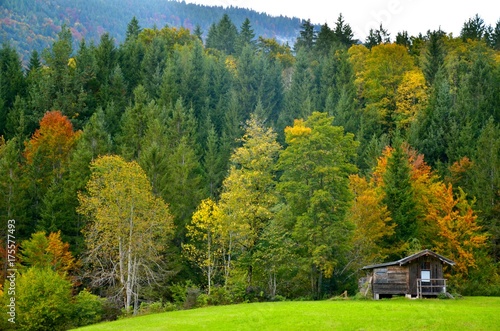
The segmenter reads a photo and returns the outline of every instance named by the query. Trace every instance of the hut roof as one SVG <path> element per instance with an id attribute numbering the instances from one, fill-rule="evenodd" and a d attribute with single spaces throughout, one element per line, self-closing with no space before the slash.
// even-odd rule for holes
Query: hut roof
<path id="1" fill-rule="evenodd" d="M 440 260 L 444 263 L 446 263 L 452 266 L 455 265 L 455 262 L 445 257 L 427 249 L 425 250 L 424 250 L 409 256 L 396 261 L 379 264 L 365 266 L 361 269 L 363 270 L 367 270 L 377 268 L 390 266 L 397 265 L 401 266 L 406 264 L 410 262 L 423 256 L 432 256 Z"/>

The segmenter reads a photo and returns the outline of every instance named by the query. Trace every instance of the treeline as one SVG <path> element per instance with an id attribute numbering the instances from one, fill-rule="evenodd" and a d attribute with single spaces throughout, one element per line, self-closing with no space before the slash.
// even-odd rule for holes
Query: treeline
<path id="1" fill-rule="evenodd" d="M 7 220 L 16 219 L 15 234 L 20 245 L 19 324 L 27 327 L 41 315 L 53 325 L 76 326 L 115 316 L 120 309 L 133 313 L 244 301 L 323 298 L 345 291 L 356 293 L 359 270 L 364 265 L 397 259 L 426 247 L 455 260 L 457 267 L 447 270 L 451 290 L 464 294 L 500 295 L 498 262 L 500 257 L 500 171 L 500 67 L 498 42 L 500 23 L 492 30 L 477 16 L 464 23 L 461 36 L 454 38 L 439 30 L 413 37 L 401 32 L 391 44 L 383 27 L 371 33 L 364 45 L 355 44 L 350 26 L 340 15 L 334 27 L 324 24 L 318 32 L 309 21 L 304 22 L 293 50 L 271 38 L 256 37 L 249 19 L 237 27 L 226 14 L 209 29 L 205 46 L 197 33 L 181 28 L 141 28 L 137 19 L 129 21 L 124 42 L 117 47 L 108 33 L 96 45 L 82 40 L 74 50 L 71 30 L 64 26 L 55 42 L 40 54 L 33 50 L 27 70 L 23 71 L 18 53 L 7 43 L 0 50 L 0 211 L 2 239 L 10 232 Z M 57 314 L 35 309 L 31 302 L 46 300 L 20 285 L 43 286 L 45 279 L 57 285 L 62 311 Z M 104 302 L 87 292 L 73 296 L 85 287 L 108 300 Z M 85 306 L 81 321 L 71 317 Z"/>
<path id="2" fill-rule="evenodd" d="M 117 0 L 104 1 L 94 0 L 75 0 L 70 2 L 62 0 L 41 1 L 27 0 L 5 0 L 0 3 L 1 18 L 0 41 L 10 43 L 19 53 L 25 63 L 33 50 L 40 51 L 50 46 L 56 39 L 62 25 L 66 25 L 70 30 L 74 39 L 73 47 L 77 47 L 79 41 L 83 38 L 89 43 L 93 40 L 96 44 L 103 33 L 108 33 L 119 43 L 124 42 L 127 23 L 134 15 L 144 27 L 163 27 L 167 25 L 178 28 L 183 27 L 193 31 L 199 25 L 205 39 L 211 25 L 220 20 L 224 13 L 228 14 L 236 25 L 240 26 L 247 17 L 253 22 L 253 27 L 257 35 L 267 38 L 276 38 L 281 42 L 290 41 L 292 44 L 302 21 L 298 18 L 276 17 L 242 8 L 229 7 L 229 8 L 207 6 L 176 1 L 158 0 L 151 0 L 147 2 L 134 0 L 121 1 Z"/>

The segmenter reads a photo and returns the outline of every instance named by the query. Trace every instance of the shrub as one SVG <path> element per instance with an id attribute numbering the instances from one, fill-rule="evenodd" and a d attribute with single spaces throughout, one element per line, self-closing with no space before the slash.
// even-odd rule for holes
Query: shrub
<path id="1" fill-rule="evenodd" d="M 120 303 L 112 301 L 110 299 L 106 299 L 103 301 L 102 312 L 102 320 L 107 321 L 112 321 L 117 320 L 121 313 Z"/>
<path id="2" fill-rule="evenodd" d="M 273 301 L 285 301 L 288 299 L 284 296 L 280 295 L 275 295 L 272 300 Z"/>
<path id="3" fill-rule="evenodd" d="M 232 303 L 232 299 L 230 293 L 223 287 L 213 287 L 208 301 L 209 305 L 225 305 L 230 304 Z"/>
<path id="4" fill-rule="evenodd" d="M 372 297 L 365 296 L 364 293 L 359 292 L 358 291 L 352 299 L 355 300 L 368 300 Z"/>
<path id="5" fill-rule="evenodd" d="M 196 286 L 189 280 L 184 283 L 178 283 L 174 284 L 170 287 L 170 291 L 175 304 L 180 308 L 186 309 L 190 309 L 196 307 L 197 302 L 197 298 L 200 293 L 200 289 Z"/>
<path id="6" fill-rule="evenodd" d="M 143 301 L 140 305 L 138 313 L 140 315 L 144 315 L 156 313 L 164 312 L 165 310 L 163 303 L 161 301 L 158 301 L 149 303 Z"/>
<path id="7" fill-rule="evenodd" d="M 185 309 L 191 309 L 197 307 L 197 299 L 200 294 L 200 289 L 197 287 L 191 286 L 186 289 L 187 295 L 186 293 L 186 298 L 183 307 Z"/>
<path id="8" fill-rule="evenodd" d="M 174 304 L 170 302 L 166 302 L 164 305 L 164 311 L 166 312 L 173 311 L 177 310 L 177 306 Z"/>
<path id="9" fill-rule="evenodd" d="M 209 297 L 207 294 L 203 293 L 199 294 L 196 300 L 196 307 L 204 307 L 208 306 L 209 301 Z"/>
<path id="10" fill-rule="evenodd" d="M 73 308 L 73 316 L 72 321 L 74 326 L 78 327 L 97 323 L 101 321 L 103 313 L 103 306 L 104 300 L 97 296 L 90 293 L 88 290 L 84 289 L 75 298 Z"/>
<path id="11" fill-rule="evenodd" d="M 72 286 L 71 282 L 56 272 L 49 268 L 30 268 L 23 274 L 18 277 L 17 284 L 16 298 L 17 306 L 17 316 L 16 323 L 20 329 L 27 330 L 50 331 L 67 329 L 70 325 L 72 313 L 71 296 Z"/>

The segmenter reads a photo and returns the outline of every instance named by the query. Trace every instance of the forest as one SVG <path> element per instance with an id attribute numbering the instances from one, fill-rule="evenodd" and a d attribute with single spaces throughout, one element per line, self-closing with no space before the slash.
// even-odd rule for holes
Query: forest
<path id="1" fill-rule="evenodd" d="M 99 42 L 101 35 L 107 32 L 120 44 L 124 41 L 128 22 L 134 16 L 141 22 L 141 26 L 148 27 L 159 26 L 183 27 L 192 30 L 198 25 L 204 33 L 204 40 L 210 26 L 217 21 L 226 13 L 237 26 L 241 25 L 246 18 L 250 19 L 256 35 L 268 38 L 274 38 L 283 43 L 290 42 L 292 45 L 300 26 L 301 20 L 295 17 L 277 17 L 247 9 L 231 6 L 226 8 L 201 5 L 175 0 L 148 0 L 147 3 L 141 0 L 3 0 L 0 3 L 0 43 L 7 41 L 18 51 L 23 62 L 27 62 L 33 50 L 41 51 L 51 45 L 56 39 L 61 26 L 65 24 L 73 34 L 73 47 L 77 49 L 80 41 L 84 38 L 88 42 Z"/>
<path id="2" fill-rule="evenodd" d="M 16 325 L 27 330 L 67 329 L 127 315 L 231 303 L 288 300 L 319 300 L 345 292 L 356 295 L 361 266 L 397 259 L 428 248 L 457 262 L 445 272 L 451 292 L 463 295 L 500 295 L 500 19 L 493 28 L 476 15 L 464 23 L 459 37 L 437 29 L 414 37 L 400 31 L 393 39 L 384 27 L 371 31 L 364 43 L 355 42 L 350 26 L 341 14 L 332 28 L 325 24 L 318 29 L 308 20 L 303 22 L 293 47 L 256 34 L 248 18 L 238 26 L 226 14 L 210 26 L 203 41 L 200 29 L 165 27 L 142 28 L 137 17 L 130 20 L 120 45 L 106 32 L 96 44 L 82 39 L 75 49 L 72 31 L 63 24 L 54 43 L 42 51 L 33 50 L 25 67 L 14 47 L 6 42 L 0 49 L 0 236 L 2 243 L 2 306 L 15 299 Z M 8 314 L 2 314 L 1 329 L 13 328 Z"/>

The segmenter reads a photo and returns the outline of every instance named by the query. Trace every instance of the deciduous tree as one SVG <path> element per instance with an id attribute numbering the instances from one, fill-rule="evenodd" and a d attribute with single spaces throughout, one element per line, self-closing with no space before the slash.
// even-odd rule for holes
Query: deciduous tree
<path id="1" fill-rule="evenodd" d="M 353 173 L 356 169 L 351 160 L 354 156 L 357 145 L 352 134 L 344 134 L 343 128 L 332 126 L 333 119 L 324 113 L 314 112 L 306 121 L 296 120 L 293 127 L 287 127 L 285 131 L 287 147 L 281 154 L 277 168 L 283 172 L 278 187 L 285 201 L 290 207 L 289 223 L 294 239 L 297 243 L 300 255 L 305 268 L 308 272 L 311 285 L 311 292 L 316 297 L 320 296 L 323 277 L 332 277 L 335 268 L 339 267 L 349 247 L 352 225 L 344 219 L 352 197 L 348 187 L 348 176 Z"/>
<path id="2" fill-rule="evenodd" d="M 236 234 L 235 247 L 237 247 L 241 265 L 246 270 L 248 285 L 252 286 L 252 273 L 255 262 L 253 256 L 260 236 L 267 223 L 272 219 L 273 213 L 271 209 L 277 201 L 275 189 L 275 178 L 274 167 L 280 147 L 276 140 L 276 134 L 270 129 L 265 128 L 256 116 L 254 114 L 247 123 L 247 127 L 242 140 L 242 146 L 234 151 L 231 157 L 231 167 L 228 175 L 223 183 L 223 190 L 221 195 L 220 206 L 225 219 L 225 224 L 236 224 Z"/>
<path id="3" fill-rule="evenodd" d="M 84 260 L 89 272 L 92 286 L 117 285 L 117 297 L 122 299 L 123 306 L 129 312 L 133 303 L 135 312 L 137 309 L 141 286 L 156 281 L 163 264 L 161 254 L 168 245 L 173 229 L 173 222 L 167 206 L 161 199 L 153 196 L 150 184 L 144 172 L 135 161 L 127 162 L 118 156 L 102 156 L 91 164 L 92 173 L 85 192 L 78 195 L 80 204 L 78 211 L 87 218 L 89 223 L 84 232 L 87 249 Z"/>
<path id="4" fill-rule="evenodd" d="M 202 200 L 187 227 L 187 237 L 189 242 L 182 245 L 183 251 L 189 260 L 202 270 L 207 279 L 208 295 L 210 295 L 213 284 L 213 280 L 223 265 L 223 252 L 224 252 L 222 232 L 222 215 L 221 210 L 214 201 L 209 198 Z"/>

